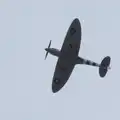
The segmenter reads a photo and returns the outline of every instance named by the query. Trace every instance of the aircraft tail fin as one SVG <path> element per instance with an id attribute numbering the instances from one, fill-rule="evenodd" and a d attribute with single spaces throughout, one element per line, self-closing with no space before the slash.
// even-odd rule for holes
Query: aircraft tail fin
<path id="1" fill-rule="evenodd" d="M 109 65 L 110 65 L 111 58 L 108 56 L 104 58 L 101 63 L 99 69 L 99 73 L 100 77 L 104 77 L 107 73 L 108 69 L 110 69 Z"/>

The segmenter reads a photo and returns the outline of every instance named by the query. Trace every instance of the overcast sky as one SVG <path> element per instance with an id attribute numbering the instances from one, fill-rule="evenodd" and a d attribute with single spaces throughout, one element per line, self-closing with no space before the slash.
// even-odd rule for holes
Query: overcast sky
<path id="1" fill-rule="evenodd" d="M 119 55 L 120 49 L 120 4 L 119 0 L 58 0 L 9 0 L 0 0 L 0 120 L 120 120 L 120 72 L 119 74 L 120 59 Z M 100 78 L 98 68 L 91 67 L 80 65 L 76 66 L 69 80 L 62 90 L 57 93 L 53 94 L 51 89 L 52 79 L 57 60 L 55 56 L 48 55 L 46 61 L 44 60 L 45 54 L 44 48 L 48 46 L 50 38 L 52 41 L 51 47 L 60 49 L 64 40 L 67 31 L 72 20 L 77 17 L 81 21 L 82 31 L 82 41 L 79 56 L 92 60 L 96 62 L 100 63 L 103 58 L 108 55 L 111 56 L 111 66 L 112 68 L 108 73 L 105 78 Z"/>

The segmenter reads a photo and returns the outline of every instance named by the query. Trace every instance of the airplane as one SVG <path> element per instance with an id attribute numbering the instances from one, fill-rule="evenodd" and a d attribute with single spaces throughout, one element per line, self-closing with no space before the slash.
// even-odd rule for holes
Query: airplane
<path id="1" fill-rule="evenodd" d="M 72 72 L 75 66 L 75 65 L 80 64 L 89 65 L 94 66 L 99 68 L 99 73 L 100 77 L 104 77 L 109 69 L 111 69 L 110 67 L 110 63 L 111 59 L 110 56 L 106 56 L 99 65 L 98 63 L 88 60 L 78 56 L 81 42 L 81 34 L 82 36 L 81 28 L 81 24 L 78 18 L 75 18 L 72 22 L 68 30 L 64 40 L 63 44 L 61 48 L 61 50 L 59 50 L 55 48 L 50 48 L 51 44 L 51 39 L 47 49 L 46 47 L 45 49 L 46 53 L 45 58 L 45 60 L 48 54 L 49 53 L 57 57 L 58 57 L 57 63 L 56 66 L 53 77 L 52 84 L 52 92 L 55 93 L 61 90 L 68 80 L 71 75 Z"/>

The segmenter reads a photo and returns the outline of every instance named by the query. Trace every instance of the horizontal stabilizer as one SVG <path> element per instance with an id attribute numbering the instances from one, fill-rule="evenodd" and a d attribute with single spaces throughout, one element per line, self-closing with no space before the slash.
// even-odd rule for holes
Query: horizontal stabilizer
<path id="1" fill-rule="evenodd" d="M 100 77 L 104 77 L 105 76 L 107 72 L 110 67 L 109 67 L 111 59 L 108 55 L 107 57 L 104 58 L 101 63 L 99 69 L 99 73 Z"/>

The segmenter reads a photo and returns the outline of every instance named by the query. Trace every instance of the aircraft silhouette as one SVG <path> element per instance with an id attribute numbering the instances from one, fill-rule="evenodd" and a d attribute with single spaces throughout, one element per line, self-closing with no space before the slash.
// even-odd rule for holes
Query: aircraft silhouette
<path id="1" fill-rule="evenodd" d="M 99 73 L 100 77 L 104 77 L 109 69 L 110 69 L 110 64 L 111 58 L 108 56 L 103 59 L 101 63 L 102 64 L 99 64 L 90 60 L 88 60 L 78 56 L 81 42 L 81 26 L 80 22 L 78 18 L 75 18 L 72 22 L 69 28 L 67 33 L 63 44 L 61 50 L 56 49 L 54 48 L 50 48 L 51 44 L 51 39 L 47 49 L 46 47 L 45 49 L 47 52 L 45 58 L 45 60 L 48 54 L 49 53 L 53 55 L 58 57 L 58 59 L 55 70 L 52 83 L 52 92 L 55 93 L 57 92 L 65 85 L 69 78 L 75 66 L 75 65 L 79 64 L 83 64 L 88 65 L 99 67 Z"/>

